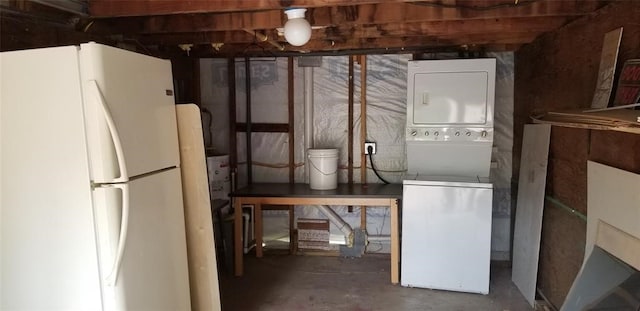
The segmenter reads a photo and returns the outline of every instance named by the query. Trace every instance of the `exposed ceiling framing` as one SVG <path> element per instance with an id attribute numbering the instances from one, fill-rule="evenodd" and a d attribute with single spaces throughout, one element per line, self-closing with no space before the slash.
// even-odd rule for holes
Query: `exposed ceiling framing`
<path id="1" fill-rule="evenodd" d="M 321 53 L 325 54 L 412 51 L 493 51 L 514 50 L 543 34 L 559 28 L 580 17 L 593 13 L 611 1 L 591 0 L 431 0 L 425 1 L 319 0 L 210 0 L 188 1 L 160 0 L 88 0 L 88 15 L 81 11 L 83 1 L 75 0 L 69 2 L 76 9 L 74 31 L 135 45 L 142 50 L 152 53 L 185 53 L 179 46 L 190 47 L 189 56 L 204 57 L 222 57 L 237 55 Z M 287 21 L 282 9 L 291 7 L 308 7 L 306 17 L 313 26 L 322 26 L 313 31 L 311 42 L 297 48 L 290 45 L 276 31 Z M 3 19 L 10 11 L 19 11 L 34 1 L 14 0 L 1 7 Z M 47 2 L 56 3 L 48 9 L 60 9 L 60 1 L 37 0 L 39 7 L 46 6 Z M 33 5 L 28 12 L 34 14 Z"/>

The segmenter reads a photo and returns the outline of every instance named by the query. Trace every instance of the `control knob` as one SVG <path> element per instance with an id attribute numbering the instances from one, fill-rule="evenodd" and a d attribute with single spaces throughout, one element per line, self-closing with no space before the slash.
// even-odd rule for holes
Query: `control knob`
<path id="1" fill-rule="evenodd" d="M 460 132 L 456 132 L 455 135 L 456 136 L 460 136 Z"/>
<path id="2" fill-rule="evenodd" d="M 416 136 L 418 134 L 417 130 L 411 130 L 410 135 L 412 136 Z"/>
<path id="3" fill-rule="evenodd" d="M 486 135 L 488 134 L 487 131 L 483 131 L 482 130 L 481 135 L 483 138 L 488 136 Z"/>
<path id="4" fill-rule="evenodd" d="M 464 134 L 466 134 L 466 136 L 471 136 L 471 132 L 468 131 Z"/>
<path id="5" fill-rule="evenodd" d="M 437 132 L 436 130 L 434 133 L 434 136 L 438 136 L 439 134 L 438 130 Z"/>

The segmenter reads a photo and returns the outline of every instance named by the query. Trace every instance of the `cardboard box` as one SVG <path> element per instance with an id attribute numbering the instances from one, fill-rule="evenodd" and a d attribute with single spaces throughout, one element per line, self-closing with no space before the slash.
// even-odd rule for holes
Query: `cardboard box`
<path id="1" fill-rule="evenodd" d="M 298 249 L 305 250 L 329 250 L 329 239 L 330 235 L 329 226 L 329 220 L 325 219 L 307 219 L 301 218 L 297 220 L 297 226 L 298 230 L 297 237 Z"/>

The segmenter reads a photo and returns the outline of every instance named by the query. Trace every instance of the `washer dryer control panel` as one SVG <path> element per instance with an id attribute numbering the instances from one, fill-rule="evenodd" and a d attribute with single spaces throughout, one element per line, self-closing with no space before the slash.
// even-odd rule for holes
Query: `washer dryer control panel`
<path id="1" fill-rule="evenodd" d="M 447 141 L 456 142 L 489 142 L 493 141 L 494 132 L 492 128 L 475 128 L 441 127 L 409 127 L 406 131 L 406 141 L 436 141 L 449 142 Z"/>

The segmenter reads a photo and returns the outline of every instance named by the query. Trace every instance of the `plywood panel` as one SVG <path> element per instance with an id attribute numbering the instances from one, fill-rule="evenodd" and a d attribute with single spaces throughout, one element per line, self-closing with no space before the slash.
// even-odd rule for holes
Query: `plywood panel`
<path id="1" fill-rule="evenodd" d="M 550 157 L 556 159 L 560 159 L 578 163 L 585 165 L 588 155 L 589 147 L 590 131 L 586 129 L 582 129 L 559 127 L 554 127 L 551 135 L 550 150 Z"/>
<path id="2" fill-rule="evenodd" d="M 636 173 L 640 173 L 640 135 L 636 134 L 614 132 L 608 131 L 592 131 L 591 145 L 590 150 L 590 160 L 607 165 L 613 166 L 628 171 Z"/>
<path id="3" fill-rule="evenodd" d="M 626 233 L 640 239 L 640 175 L 629 172 L 608 166 L 595 162 L 589 161 L 587 165 L 588 167 L 588 212 L 587 231 L 585 253 L 585 261 L 592 250 L 595 242 L 599 222 L 601 221 L 613 226 Z M 640 256 L 640 250 L 638 250 L 638 256 Z"/>
<path id="4" fill-rule="evenodd" d="M 587 213 L 586 191 L 587 185 L 586 158 L 580 163 L 567 160 L 550 158 L 549 180 L 550 179 L 548 187 L 554 198 L 583 214 Z"/>
<path id="5" fill-rule="evenodd" d="M 574 280 L 580 269 L 584 254 L 584 248 L 586 233 L 586 223 L 582 219 L 567 211 L 556 206 L 552 203 L 547 203 L 544 213 L 539 265 L 538 284 L 538 288 L 553 305 L 558 308 L 562 305 L 568 292 Z"/>
<path id="6" fill-rule="evenodd" d="M 193 311 L 221 311 L 217 266 L 207 172 L 202 128 L 199 108 L 192 104 L 176 106 L 182 179 L 184 202 L 189 270 L 192 306 Z"/>
<path id="7" fill-rule="evenodd" d="M 530 304 L 534 307 L 535 299 L 539 253 L 545 190 L 549 146 L 551 126 L 547 125 L 524 125 L 523 154 L 521 160 L 514 234 L 512 280 Z"/>

